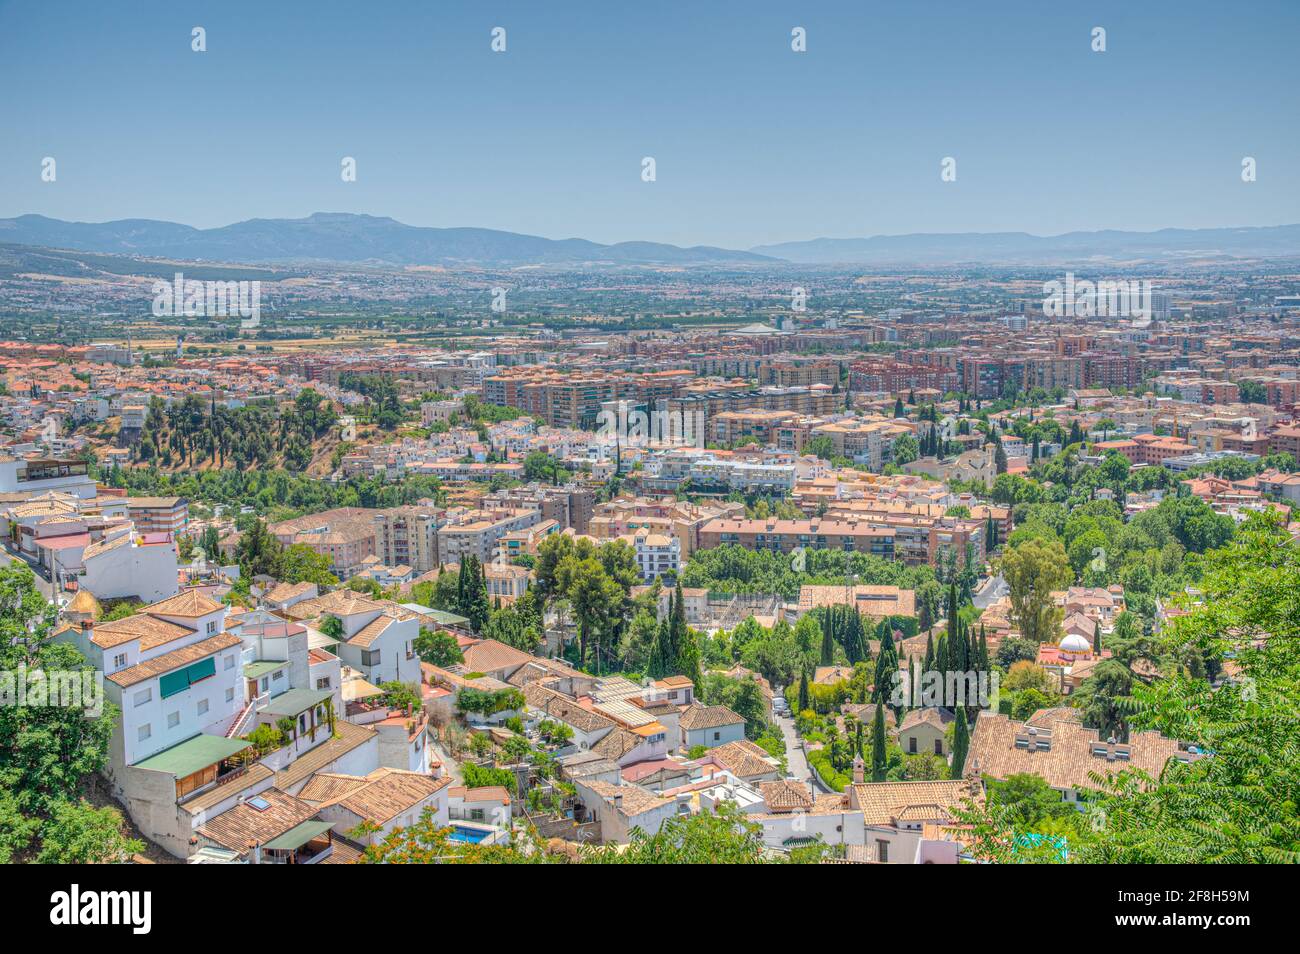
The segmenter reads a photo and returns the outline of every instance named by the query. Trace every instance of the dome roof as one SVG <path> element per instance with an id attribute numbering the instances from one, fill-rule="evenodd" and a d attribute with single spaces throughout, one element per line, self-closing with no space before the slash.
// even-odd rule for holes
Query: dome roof
<path id="1" fill-rule="evenodd" d="M 1058 644 L 1060 651 L 1067 653 L 1086 653 L 1091 652 L 1092 647 L 1086 638 L 1078 634 L 1067 634 Z"/>

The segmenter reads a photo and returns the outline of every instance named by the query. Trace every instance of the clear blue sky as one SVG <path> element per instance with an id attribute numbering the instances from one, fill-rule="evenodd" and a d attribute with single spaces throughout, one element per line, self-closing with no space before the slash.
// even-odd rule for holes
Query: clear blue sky
<path id="1" fill-rule="evenodd" d="M 1300 3 L 1296 0 L 1123 2 L 860 0 L 808 3 L 725 0 L 491 3 L 472 0 L 59 3 L 0 0 L 0 217 L 32 212 L 70 219 L 157 218 L 207 227 L 254 217 L 299 217 L 315 211 L 363 211 L 419 225 L 487 227 L 608 242 L 637 239 L 743 247 L 772 241 L 926 231 L 1143 229 L 1300 223 Z M 1247 154 L 1258 159 L 1258 182 L 1242 184 L 1239 165 Z M 794 25 L 808 29 L 808 53 L 789 50 Z M 340 181 L 341 157 L 357 158 L 358 182 Z M 939 181 L 943 156 L 957 158 L 957 183 Z M 507 28 L 507 53 L 488 49 L 493 26 Z M 43 156 L 57 158 L 58 182 L 40 182 Z M 656 157 L 658 182 L 641 182 L 641 157 Z M 1089 49 L 1093 26 L 1107 28 L 1107 53 Z M 207 29 L 207 53 L 190 51 L 190 30 Z"/>

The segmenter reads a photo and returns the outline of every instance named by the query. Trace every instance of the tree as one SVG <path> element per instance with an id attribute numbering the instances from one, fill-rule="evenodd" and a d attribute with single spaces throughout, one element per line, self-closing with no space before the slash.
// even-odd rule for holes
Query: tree
<path id="1" fill-rule="evenodd" d="M 969 745 L 969 735 L 966 717 L 966 708 L 959 706 L 956 710 L 956 716 L 952 748 L 950 778 L 955 779 L 962 779 Z"/>
<path id="2" fill-rule="evenodd" d="M 337 585 L 339 580 L 330 570 L 330 560 L 328 556 L 318 553 L 304 544 L 293 544 L 282 550 L 273 574 L 280 580 L 287 583 L 313 583 L 320 587 L 332 587 Z"/>
<path id="3" fill-rule="evenodd" d="M 761 826 L 747 820 L 735 803 L 724 800 L 713 812 L 705 811 L 688 815 L 675 815 L 665 820 L 655 835 L 648 835 L 640 828 L 634 828 L 628 845 L 583 846 L 579 853 L 582 863 L 620 864 L 766 864 Z"/>
<path id="4" fill-rule="evenodd" d="M 1126 713 L 1134 681 L 1131 673 L 1125 665 L 1113 659 L 1103 659 L 1094 669 L 1091 675 L 1081 683 L 1073 701 L 1083 712 L 1085 726 L 1098 729 L 1101 738 L 1114 737 L 1125 742 L 1128 737 Z"/>
<path id="5" fill-rule="evenodd" d="M 916 461 L 920 456 L 920 447 L 915 437 L 910 434 L 902 434 L 894 440 L 892 447 L 892 462 L 900 466 Z"/>
<path id="6" fill-rule="evenodd" d="M 484 571 L 478 557 L 472 554 L 465 554 L 462 559 L 457 580 L 457 612 L 468 619 L 471 627 L 477 634 L 488 621 L 491 611 Z"/>
<path id="7" fill-rule="evenodd" d="M 47 641 L 53 624 L 53 609 L 37 589 L 33 573 L 23 564 L 0 567 L 0 672 L 14 676 L 26 669 L 26 679 L 39 670 L 44 678 L 29 683 L 23 698 L 8 698 L 0 708 L 0 834 L 0 854 L 21 854 L 28 850 L 33 836 L 50 839 L 50 853 L 57 855 L 63 842 L 80 844 L 85 858 L 116 858 L 116 843 L 109 841 L 103 826 L 82 824 L 85 833 L 74 838 L 70 835 L 76 821 L 90 822 L 75 810 L 86 779 L 104 769 L 118 711 L 111 703 L 96 704 L 100 699 L 86 686 L 95 671 L 70 644 Z M 40 695 L 37 687 L 65 687 L 56 701 Z M 121 817 L 110 807 L 98 818 Z M 84 691 L 80 700 L 65 694 L 73 689 Z"/>
<path id="8" fill-rule="evenodd" d="M 888 769 L 887 743 L 885 730 L 884 713 L 885 706 L 881 704 L 876 704 L 873 725 L 871 769 L 872 782 L 882 782 L 886 780 Z"/>
<path id="9" fill-rule="evenodd" d="M 259 575 L 274 576 L 279 565 L 282 549 L 280 543 L 269 531 L 264 521 L 256 518 L 249 527 L 241 535 L 235 551 L 236 560 L 241 567 L 241 577 L 250 578 Z"/>
<path id="10" fill-rule="evenodd" d="M 422 661 L 441 668 L 445 668 L 464 661 L 464 657 L 456 637 L 449 632 L 441 630 L 431 630 L 422 626 L 420 632 L 414 641 L 414 649 Z"/>
<path id="11" fill-rule="evenodd" d="M 1001 572 L 1009 586 L 1013 619 L 1026 639 L 1040 643 L 1054 638 L 1062 614 L 1051 594 L 1068 586 L 1074 579 L 1064 548 L 1060 542 L 1029 539 L 1006 550 L 999 562 Z"/>
<path id="12" fill-rule="evenodd" d="M 96 808 L 86 801 L 61 801 L 52 809 L 50 821 L 42 828 L 41 846 L 35 860 L 42 864 L 99 864 L 124 862 L 134 854 L 144 850 L 144 842 L 126 836 L 123 832 L 123 820 L 120 812 L 111 806 Z"/>
<path id="13" fill-rule="evenodd" d="M 564 583 L 563 591 L 573 609 L 579 632 L 579 664 L 586 667 L 589 656 L 589 644 L 597 646 L 596 663 L 598 672 L 600 665 L 599 642 L 612 623 L 611 613 L 620 606 L 624 595 L 621 586 L 608 575 L 598 560 L 592 557 L 580 561 L 570 557 L 561 566 Z"/>
<path id="14" fill-rule="evenodd" d="M 809 690 L 809 680 L 807 668 L 805 667 L 801 674 L 798 693 L 798 712 L 803 712 L 811 708 Z"/>

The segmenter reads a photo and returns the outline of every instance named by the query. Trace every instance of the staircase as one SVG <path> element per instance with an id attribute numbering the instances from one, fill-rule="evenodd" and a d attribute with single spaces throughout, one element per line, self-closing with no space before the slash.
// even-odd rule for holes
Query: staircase
<path id="1" fill-rule="evenodd" d="M 225 737 L 229 739 L 241 735 L 249 720 L 255 711 L 256 698 L 250 700 L 244 708 L 233 720 L 225 733 Z"/>

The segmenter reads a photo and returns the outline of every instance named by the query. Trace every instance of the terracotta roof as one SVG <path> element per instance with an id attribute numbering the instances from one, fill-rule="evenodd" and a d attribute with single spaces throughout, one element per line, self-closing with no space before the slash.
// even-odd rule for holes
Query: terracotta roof
<path id="1" fill-rule="evenodd" d="M 613 806 L 616 798 L 621 799 L 621 813 L 627 816 L 636 816 L 670 804 L 671 800 L 656 795 L 637 785 L 617 785 L 593 779 L 579 783 L 592 791 L 607 804 Z"/>
<path id="2" fill-rule="evenodd" d="M 742 779 L 749 779 L 779 771 L 775 761 L 765 750 L 748 740 L 738 740 L 711 749 L 707 755 L 717 764 Z"/>
<path id="3" fill-rule="evenodd" d="M 367 775 L 356 779 L 357 784 L 345 789 L 340 784 L 338 793 L 324 801 L 320 807 L 339 805 L 361 818 L 380 824 L 386 823 L 402 812 L 416 806 L 451 784 L 451 776 L 436 777 L 427 774 L 387 768 L 380 768 Z M 306 794 L 313 783 L 309 782 L 301 794 L 304 799 L 315 798 Z"/>
<path id="4" fill-rule="evenodd" d="M 196 590 L 190 590 L 145 607 L 144 612 L 156 615 L 162 615 L 186 618 L 198 618 L 223 609 L 223 605 L 213 600 Z"/>
<path id="5" fill-rule="evenodd" d="M 466 671 L 486 673 L 509 668 L 517 668 L 538 658 L 493 639 L 484 639 L 462 649 Z"/>
<path id="6" fill-rule="evenodd" d="M 1007 716 L 981 712 L 976 722 L 967 763 L 970 767 L 977 761 L 980 774 L 1002 779 L 1014 774 L 1031 774 L 1039 776 L 1055 789 L 1096 790 L 1101 786 L 1090 776 L 1094 773 L 1105 778 L 1127 768 L 1139 769 L 1157 778 L 1169 759 L 1180 755 L 1178 742 L 1153 731 L 1132 733 L 1128 745 L 1111 745 L 1100 739 L 1098 731 L 1064 718 L 1055 719 L 1045 726 L 1014 722 Z"/>
<path id="7" fill-rule="evenodd" d="M 110 674 L 106 677 L 116 684 L 125 688 L 150 678 L 164 674 L 228 648 L 241 645 L 241 638 L 229 633 L 221 633 L 209 638 L 149 659 L 128 668 Z"/>
<path id="8" fill-rule="evenodd" d="M 127 618 L 94 625 L 90 642 L 103 649 L 110 649 L 133 640 L 139 640 L 141 650 L 147 650 L 194 634 L 194 629 L 141 613 Z"/>
<path id="9" fill-rule="evenodd" d="M 691 730 L 715 728 L 744 723 L 744 718 L 729 708 L 723 705 L 707 706 L 692 704 L 683 711 L 679 721 L 679 726 L 684 730 Z"/>
<path id="10" fill-rule="evenodd" d="M 548 718 L 561 721 L 582 732 L 590 733 L 606 728 L 614 728 L 616 723 L 603 715 L 582 707 L 574 700 L 537 682 L 533 682 L 524 687 L 523 692 L 527 705 L 531 708 L 540 711 Z"/>
<path id="11" fill-rule="evenodd" d="M 853 783 L 850 788 L 850 805 L 863 811 L 865 825 L 891 825 L 895 819 L 906 818 L 910 820 L 949 820 L 952 816 L 951 809 L 961 806 L 973 790 L 967 779 L 940 781 L 914 781 L 871 783 Z"/>
<path id="12" fill-rule="evenodd" d="M 255 797 L 266 801 L 268 807 L 260 809 L 245 801 L 210 819 L 197 832 L 224 846 L 242 854 L 249 850 L 249 842 L 264 844 L 314 816 L 317 810 L 310 804 L 276 788 L 268 788 Z"/>
<path id="13" fill-rule="evenodd" d="M 773 812 L 784 812 L 810 809 L 814 803 L 813 794 L 807 785 L 793 780 L 785 779 L 760 783 L 759 790 L 769 810 Z"/>

